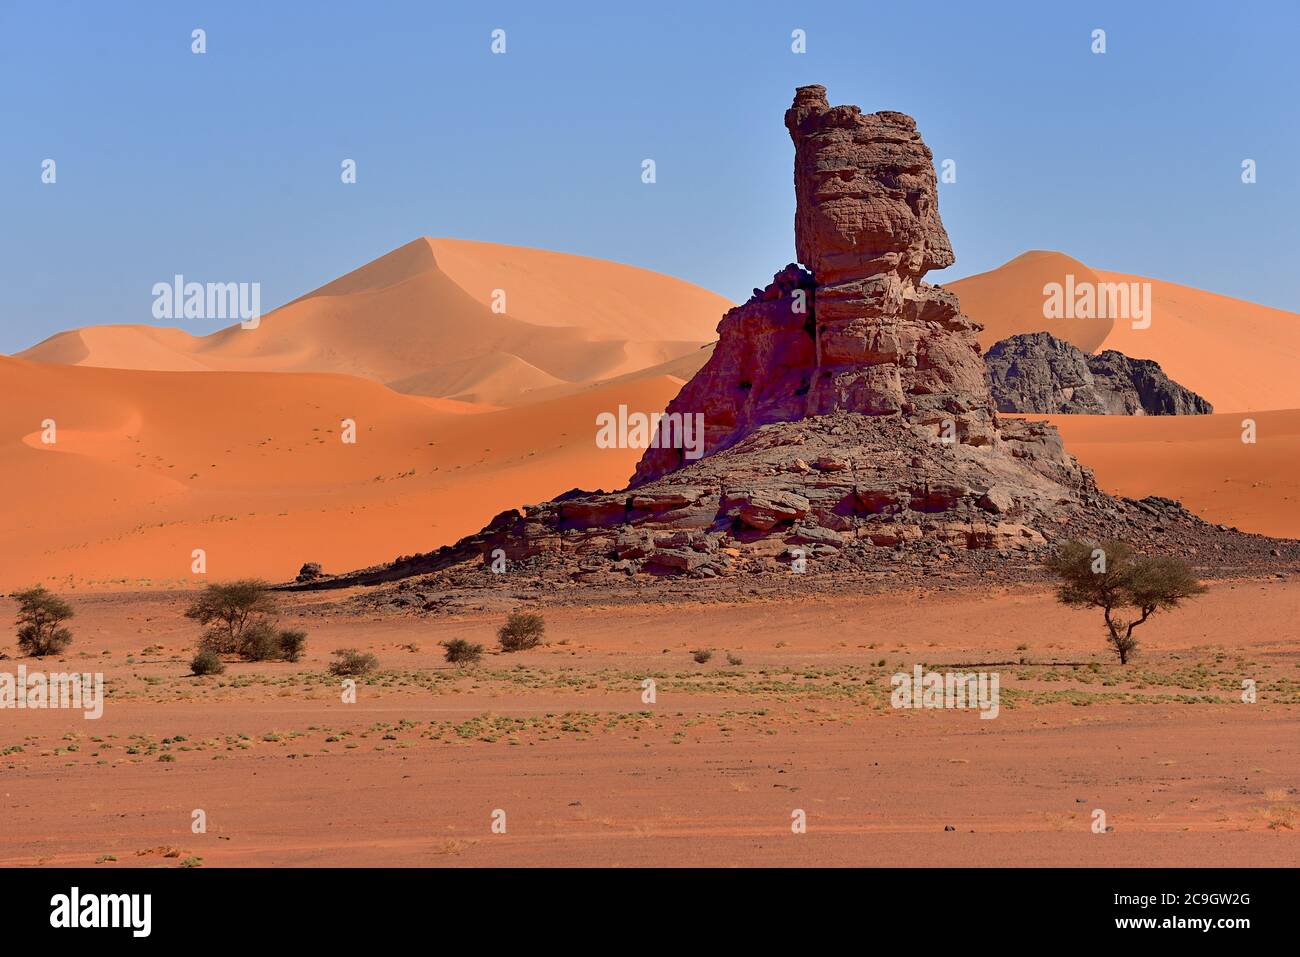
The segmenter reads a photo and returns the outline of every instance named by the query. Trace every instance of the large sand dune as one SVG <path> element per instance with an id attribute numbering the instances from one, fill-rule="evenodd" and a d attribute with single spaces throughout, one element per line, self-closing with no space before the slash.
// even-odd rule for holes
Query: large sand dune
<path id="1" fill-rule="evenodd" d="M 690 355 L 714 337 L 714 329 L 729 303 L 721 297 L 680 280 L 628 266 L 577 256 L 487 243 L 420 238 L 264 316 L 257 328 L 245 329 L 236 324 L 200 338 L 175 329 L 146 326 L 93 326 L 58 334 L 19 354 L 22 359 L 107 368 L 170 371 L 338 372 L 373 379 L 402 392 L 505 404 L 530 401 L 538 389 L 552 395 Z"/>
<path id="2" fill-rule="evenodd" d="M 305 560 L 321 561 L 328 569 L 343 570 L 426 550 L 477 530 L 499 510 L 552 496 L 577 484 L 610 488 L 624 485 L 640 453 L 636 450 L 596 448 L 594 416 L 626 402 L 633 410 L 658 411 L 676 393 L 681 381 L 663 374 L 633 379 L 514 409 L 483 411 L 454 401 L 405 396 L 362 378 L 320 373 L 185 373 L 86 368 L 0 358 L 0 387 L 10 398 L 0 409 L 0 491 L 7 505 L 0 513 L 0 588 L 41 581 L 71 586 L 189 582 L 192 549 L 205 549 L 210 579 L 255 575 L 276 579 L 291 577 Z M 343 444 L 340 425 L 345 418 L 356 421 L 356 444 Z M 55 422 L 55 443 L 42 442 L 46 419 Z"/>
<path id="3" fill-rule="evenodd" d="M 1018 333 L 1048 331 L 1091 353 L 1113 348 L 1132 357 L 1156 360 L 1171 378 L 1209 400 L 1219 412 L 1300 408 L 1300 315 L 1164 281 L 1132 275 L 1094 270 L 1061 253 L 1033 250 L 992 271 L 949 283 L 947 287 L 960 297 L 965 312 L 985 326 L 979 342 L 986 349 L 999 340 Z M 1064 283 L 1067 275 L 1073 275 L 1075 283 L 1151 283 L 1151 320 L 1149 328 L 1133 329 L 1131 321 L 1103 319 L 1047 319 L 1043 318 L 1044 286 L 1049 282 Z"/>

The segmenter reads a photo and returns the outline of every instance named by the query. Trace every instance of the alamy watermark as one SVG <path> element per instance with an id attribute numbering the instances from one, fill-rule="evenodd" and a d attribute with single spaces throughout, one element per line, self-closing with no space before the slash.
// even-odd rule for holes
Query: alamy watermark
<path id="1" fill-rule="evenodd" d="M 891 705 L 895 708 L 907 709 L 938 708 L 958 709 L 979 708 L 981 720 L 997 718 L 1000 708 L 999 699 L 1000 673 L 927 672 L 918 663 L 911 674 L 900 672 L 891 677 Z"/>
<path id="2" fill-rule="evenodd" d="M 261 311 L 260 282 L 212 282 L 206 283 L 186 282 L 183 275 L 176 274 L 171 283 L 159 282 L 152 286 L 153 303 L 152 315 L 159 320 L 199 319 L 218 320 L 239 319 L 242 329 L 255 329 L 260 325 Z"/>
<path id="3" fill-rule="evenodd" d="M 596 416 L 596 446 L 603 449 L 617 448 L 621 449 L 676 448 L 685 450 L 685 459 L 696 460 L 704 455 L 704 413 L 657 413 L 629 412 L 627 405 L 619 405 L 617 413 L 603 411 Z"/>
<path id="4" fill-rule="evenodd" d="M 50 927 L 58 929 L 97 928 L 119 928 L 131 930 L 133 938 L 147 938 L 151 932 L 152 895 L 147 893 L 98 894 L 81 892 L 80 887 L 72 886 L 68 894 L 56 894 L 50 899 L 51 912 L 49 920 Z"/>
<path id="5" fill-rule="evenodd" d="M 49 709 L 82 710 L 84 719 L 94 720 L 102 717 L 104 700 L 104 677 L 102 673 L 58 673 L 28 672 L 25 665 L 18 665 L 17 674 L 0 671 L 0 709 L 31 710 Z"/>
<path id="6" fill-rule="evenodd" d="M 1107 319 L 1129 320 L 1134 330 L 1150 328 L 1152 315 L 1151 282 L 1093 282 L 1088 280 L 1076 281 L 1074 274 L 1066 274 L 1064 283 L 1050 282 L 1043 286 L 1044 303 L 1043 316 L 1048 319 Z"/>

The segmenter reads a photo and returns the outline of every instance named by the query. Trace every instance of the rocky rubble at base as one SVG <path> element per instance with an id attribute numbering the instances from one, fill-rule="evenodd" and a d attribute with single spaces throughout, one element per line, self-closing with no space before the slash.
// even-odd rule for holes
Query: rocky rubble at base
<path id="1" fill-rule="evenodd" d="M 763 427 L 738 445 L 646 486 L 620 493 L 570 493 L 554 501 L 502 513 L 481 532 L 427 554 L 404 557 L 387 565 L 285 586 L 290 589 L 342 588 L 423 579 L 426 585 L 400 585 L 393 599 L 410 610 L 455 611 L 446 589 L 466 587 L 506 592 L 523 587 L 570 588 L 666 579 L 696 582 L 781 575 L 799 579 L 886 574 L 899 583 L 937 575 L 989 575 L 1001 580 L 1040 578 L 1042 558 L 1059 542 L 1069 538 L 1126 540 L 1141 549 L 1181 555 L 1219 575 L 1232 569 L 1276 572 L 1300 566 L 1300 543 L 1272 539 L 1206 523 L 1172 500 L 1152 497 L 1138 501 L 1107 496 L 1088 484 L 1069 491 L 1043 477 L 1034 488 L 998 482 L 1003 457 L 981 448 L 938 446 L 923 428 L 905 429 L 867 415 L 843 414 Z"/>
<path id="2" fill-rule="evenodd" d="M 906 591 L 918 594 L 1018 586 L 1039 587 L 1052 583 L 1042 564 L 1043 549 L 959 549 L 937 539 L 921 539 L 887 549 L 859 540 L 808 558 L 806 573 L 793 573 L 789 557 L 749 555 L 733 569 L 742 573 L 711 576 L 649 575 L 614 569 L 614 562 L 575 572 L 541 556 L 508 566 L 505 574 L 494 574 L 486 564 L 472 560 L 417 573 L 440 563 L 434 555 L 409 559 L 405 576 L 380 585 L 342 593 L 339 603 L 375 613 L 439 617 L 552 606 L 737 604 Z M 1278 540 L 1204 523 L 1170 500 L 1155 497 L 1138 501 L 1117 499 L 1106 523 L 1071 529 L 1076 534 L 1098 540 L 1113 536 L 1138 543 L 1144 550 L 1183 555 L 1208 580 L 1300 578 L 1300 542 Z M 388 566 L 371 570 L 382 575 Z M 339 584 L 358 585 L 354 578 Z"/>

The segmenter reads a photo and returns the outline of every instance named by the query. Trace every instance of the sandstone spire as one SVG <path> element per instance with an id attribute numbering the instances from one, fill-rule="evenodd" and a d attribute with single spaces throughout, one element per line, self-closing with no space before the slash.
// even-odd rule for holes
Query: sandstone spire
<path id="1" fill-rule="evenodd" d="M 943 431 L 962 444 L 981 445 L 995 441 L 994 415 L 976 335 L 979 326 L 962 315 L 954 295 L 921 281 L 927 270 L 949 266 L 955 259 L 939 214 L 932 156 L 909 116 L 890 111 L 864 115 L 857 106 L 829 107 L 824 86 L 799 87 L 784 120 L 795 146 L 796 252 L 806 270 L 789 265 L 745 304 L 730 311 L 719 325 L 720 340 L 710 361 L 669 406 L 669 412 L 703 412 L 708 453 L 729 447 L 763 424 L 843 411 L 895 417 Z M 672 471 L 685 461 L 677 449 L 649 449 L 632 481 L 636 486 Z"/>

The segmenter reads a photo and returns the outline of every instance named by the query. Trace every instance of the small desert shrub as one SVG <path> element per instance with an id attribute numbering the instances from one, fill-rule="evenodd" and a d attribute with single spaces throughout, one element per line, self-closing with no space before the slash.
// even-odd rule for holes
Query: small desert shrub
<path id="1" fill-rule="evenodd" d="M 201 650 L 195 655 L 190 664 L 192 673 L 197 676 L 220 674 L 224 672 L 225 665 L 217 654 L 210 650 Z"/>
<path id="2" fill-rule="evenodd" d="M 470 664 L 480 662 L 484 649 L 481 644 L 473 644 L 464 639 L 454 639 L 440 643 L 445 650 L 445 658 L 447 662 L 459 664 L 463 663 Z"/>
<path id="3" fill-rule="evenodd" d="M 702 664 L 707 663 L 713 657 L 713 651 L 706 649 L 700 649 L 690 652 L 695 662 Z"/>
<path id="4" fill-rule="evenodd" d="M 329 664 L 329 671 L 336 676 L 358 676 L 372 673 L 378 666 L 378 660 L 375 655 L 350 649 L 337 649 L 333 653 L 337 659 Z"/>
<path id="5" fill-rule="evenodd" d="M 540 644 L 544 635 L 545 625 L 542 615 L 534 613 L 513 612 L 509 615 L 505 623 L 498 632 L 498 638 L 501 649 L 506 652 L 514 652 L 534 648 Z"/>
<path id="6" fill-rule="evenodd" d="M 39 586 L 14 594 L 19 606 L 17 619 L 19 648 L 24 654 L 40 657 L 60 653 L 68 647 L 72 640 L 72 633 L 61 623 L 75 616 L 71 606 L 64 600 L 50 593 L 44 587 Z"/>
<path id="7" fill-rule="evenodd" d="M 295 662 L 299 661 L 305 648 L 306 638 L 305 632 L 297 630 L 282 630 L 279 634 L 280 657 L 284 660 L 290 662 Z"/>
<path id="8" fill-rule="evenodd" d="M 280 649 L 279 634 L 269 622 L 259 621 L 247 626 L 243 631 L 237 647 L 238 656 L 247 661 L 264 661 L 275 660 L 280 657 Z"/>
<path id="9" fill-rule="evenodd" d="M 738 656 L 733 653 L 727 652 L 726 659 L 729 665 L 734 666 L 738 666 L 743 665 L 743 660 Z"/>

